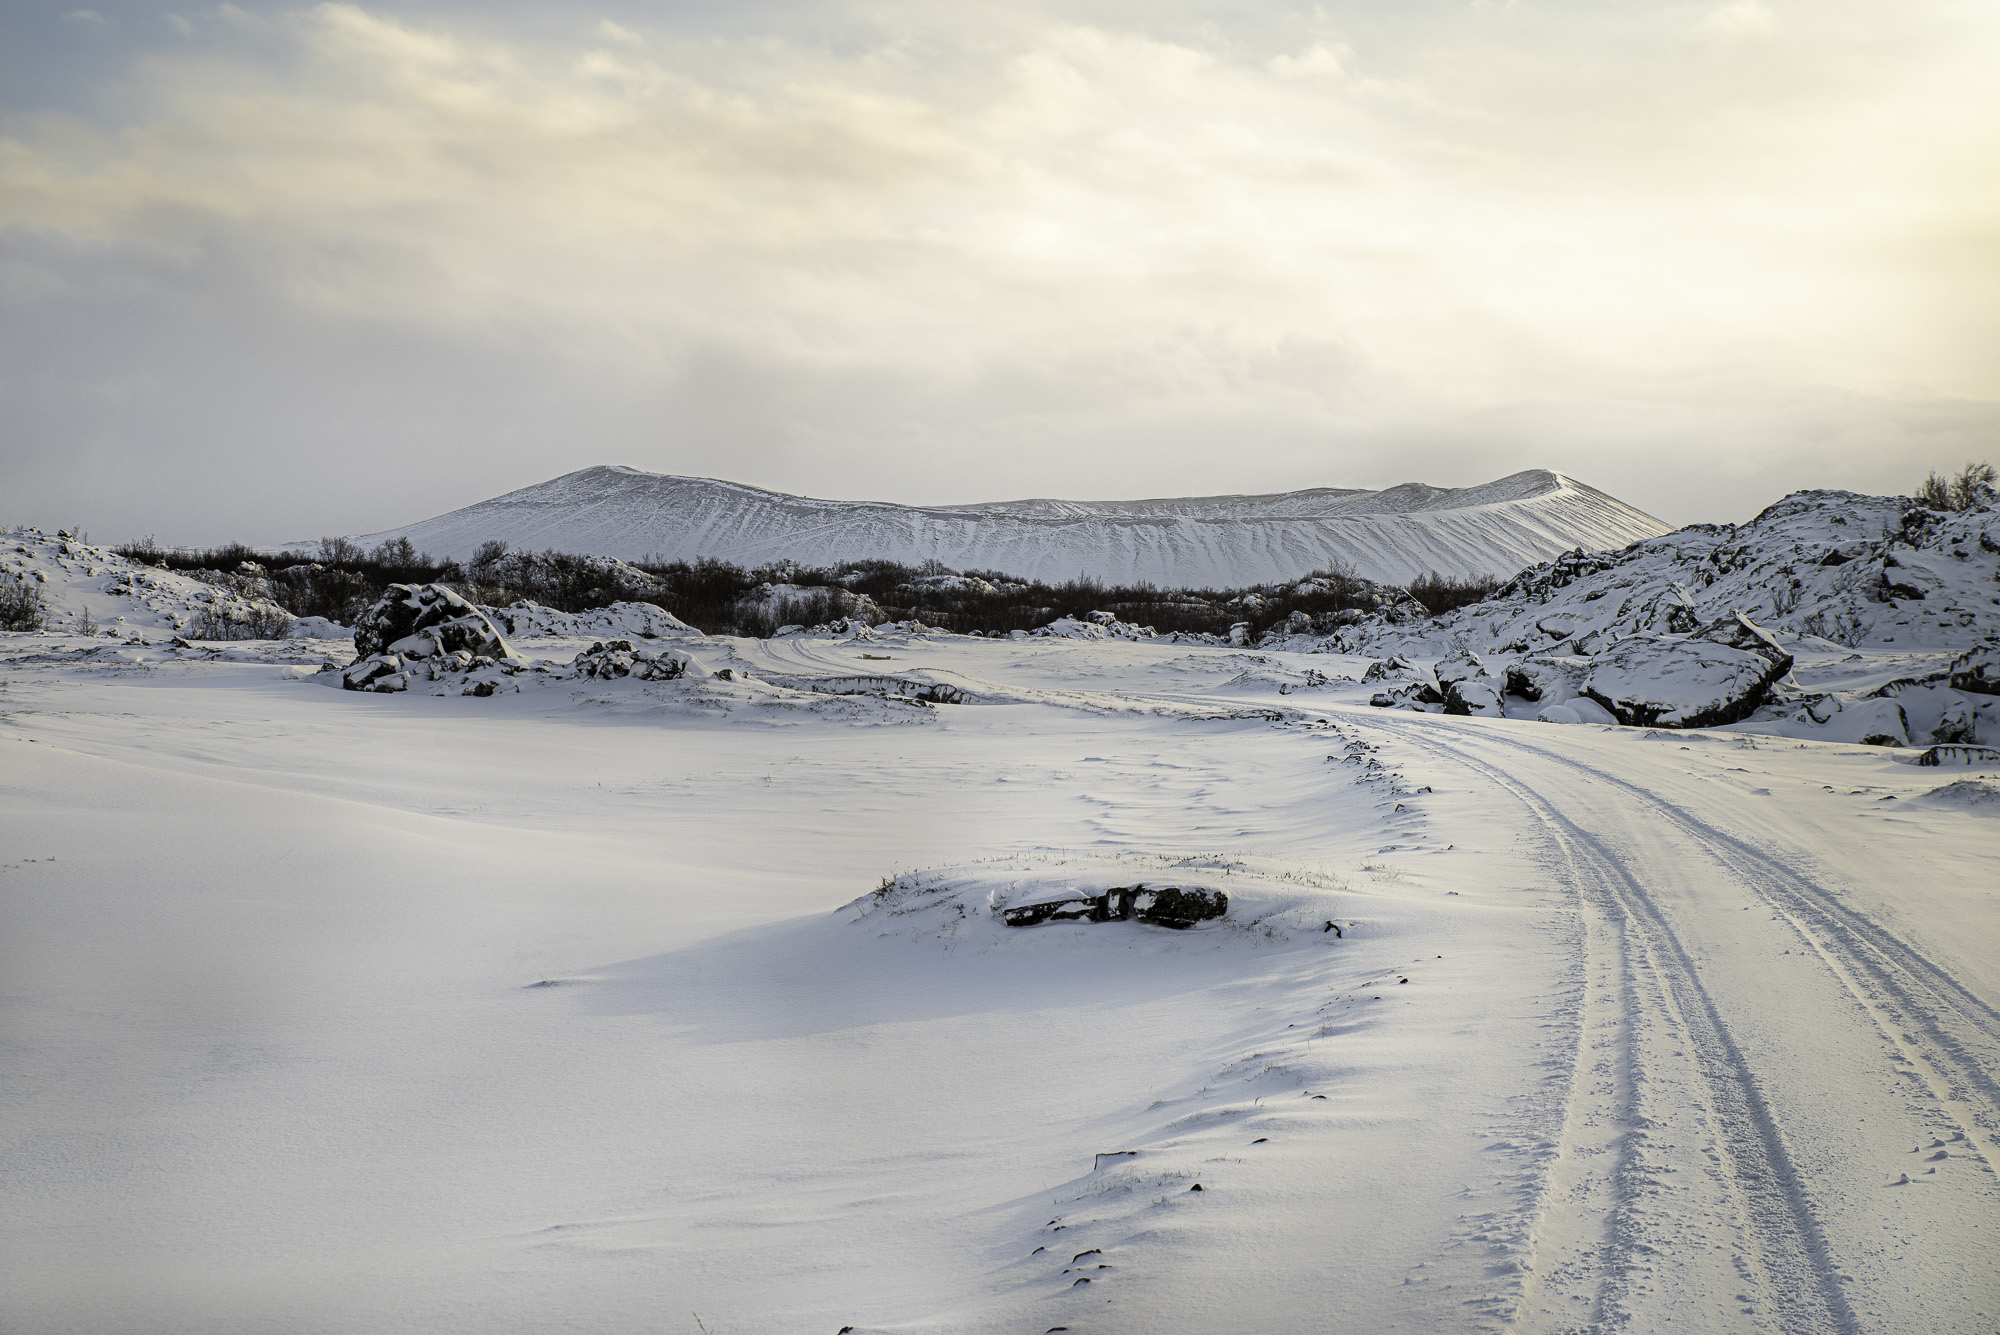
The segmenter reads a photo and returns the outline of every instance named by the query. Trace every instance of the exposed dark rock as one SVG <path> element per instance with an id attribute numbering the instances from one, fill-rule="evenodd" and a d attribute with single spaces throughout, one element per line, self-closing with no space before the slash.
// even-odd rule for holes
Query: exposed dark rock
<path id="1" fill-rule="evenodd" d="M 1006 909 L 1003 913 L 1003 923 L 1010 927 L 1029 927 L 1052 921 L 1094 920 L 1102 908 L 1102 897 L 1080 897 L 1032 904 Z"/>
<path id="2" fill-rule="evenodd" d="M 1141 886 L 1112 888 L 1097 896 L 1077 896 L 1007 908 L 1002 914 L 1002 922 L 1009 927 L 1028 927 L 1054 921 L 1080 921 L 1103 922 L 1132 920 L 1181 930 L 1226 915 L 1228 899 L 1223 892 L 1190 887 L 1153 887 Z"/>
<path id="3" fill-rule="evenodd" d="M 1361 679 L 1364 683 L 1388 680 L 1402 680 L 1417 676 L 1416 670 L 1407 658 L 1398 654 L 1371 664 L 1365 671 Z"/>
<path id="4" fill-rule="evenodd" d="M 1793 658 L 1772 635 L 1739 611 L 1720 618 L 1701 628 L 1693 638 L 1746 651 L 1757 655 L 1775 667 L 1774 680 L 1792 668 Z"/>
<path id="5" fill-rule="evenodd" d="M 680 679 L 692 670 L 699 676 L 700 670 L 687 655 L 676 650 L 635 649 L 629 640 L 616 639 L 595 643 L 576 656 L 571 665 L 576 674 L 582 677 L 608 681 L 628 677 L 651 681 Z"/>
<path id="6" fill-rule="evenodd" d="M 1505 692 L 1528 701 L 1557 703 L 1581 694 L 1582 684 L 1589 671 L 1589 660 L 1548 655 L 1536 655 L 1507 666 L 1505 678 Z"/>
<path id="7" fill-rule="evenodd" d="M 1471 716 L 1476 715 L 1497 717 L 1502 715 L 1500 682 L 1491 677 L 1478 655 L 1466 650 L 1461 650 L 1438 662 L 1435 673 L 1443 699 L 1443 712 L 1449 715 Z"/>
<path id="8" fill-rule="evenodd" d="M 1149 888 L 1141 886 L 1133 899 L 1131 913 L 1138 921 L 1176 928 L 1186 928 L 1197 922 L 1223 917 L 1227 910 L 1227 896 L 1223 892 L 1196 888 Z"/>
<path id="9" fill-rule="evenodd" d="M 402 687 L 379 685 L 384 679 L 402 672 L 403 664 L 399 656 L 391 655 L 372 655 L 354 663 L 344 671 L 342 681 L 343 689 L 377 691 L 401 689 Z"/>
<path id="10" fill-rule="evenodd" d="M 1951 663 L 1949 681 L 1953 688 L 1970 693 L 1988 695 L 2000 695 L 2000 646 L 1988 644 L 1975 647 L 1956 657 Z"/>

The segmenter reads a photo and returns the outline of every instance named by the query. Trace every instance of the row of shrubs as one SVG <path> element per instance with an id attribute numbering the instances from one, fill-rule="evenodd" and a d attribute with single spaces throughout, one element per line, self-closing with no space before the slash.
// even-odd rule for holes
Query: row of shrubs
<path id="1" fill-rule="evenodd" d="M 954 572 L 935 562 L 913 567 L 889 561 L 857 561 L 830 570 L 788 564 L 748 569 L 719 560 L 626 562 L 568 553 L 512 551 L 503 541 L 488 542 L 467 562 L 435 559 L 402 537 L 368 550 L 345 538 L 324 538 L 315 552 L 270 555 L 238 543 L 205 550 L 168 549 L 148 539 L 116 549 L 130 559 L 191 574 L 276 603 L 295 616 L 319 616 L 347 625 L 392 583 L 436 582 L 452 587 L 474 602 L 502 606 L 525 599 L 565 612 L 580 612 L 620 601 L 652 602 L 705 633 L 768 636 L 785 623 L 824 624 L 863 608 L 888 620 L 917 620 L 949 630 L 990 634 L 1037 628 L 1059 618 L 1103 611 L 1160 631 L 1226 634 L 1234 623 L 1248 622 L 1255 634 L 1301 614 L 1323 625 L 1336 613 L 1370 611 L 1381 603 L 1383 588 L 1338 571 L 1318 571 L 1294 584 L 1252 590 L 1164 589 L 1148 584 L 1112 585 L 1084 576 L 1057 584 L 1023 580 L 995 571 Z M 1432 574 L 1407 590 L 1433 615 L 1480 599 L 1498 586 L 1491 578 L 1458 579 Z M 773 584 L 792 587 L 786 600 L 759 596 Z"/>
<path id="2" fill-rule="evenodd" d="M 1984 462 L 1968 462 L 1954 475 L 1948 477 L 1932 471 L 1912 494 L 1914 499 L 1928 508 L 1943 511 L 1962 512 L 1976 504 L 1986 488 L 1993 487 L 1997 479 L 1996 470 L 1992 464 Z"/>

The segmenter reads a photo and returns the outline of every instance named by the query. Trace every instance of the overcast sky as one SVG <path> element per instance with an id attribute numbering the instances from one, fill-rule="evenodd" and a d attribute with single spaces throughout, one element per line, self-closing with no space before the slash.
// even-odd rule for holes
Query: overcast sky
<path id="1" fill-rule="evenodd" d="M 1561 469 L 1675 522 L 1744 518 L 1792 488 L 1906 490 L 1926 469 L 2000 455 L 2000 9 L 1988 0 L 1600 0 L 1062 3 L 389 3 L 196 7 L 16 0 L 0 18 L 0 522 L 85 525 L 98 538 L 263 542 L 395 526 L 595 462 L 715 476 L 816 496 L 942 503 L 1041 495 L 1094 498 L 1481 481 L 1535 465 Z"/>

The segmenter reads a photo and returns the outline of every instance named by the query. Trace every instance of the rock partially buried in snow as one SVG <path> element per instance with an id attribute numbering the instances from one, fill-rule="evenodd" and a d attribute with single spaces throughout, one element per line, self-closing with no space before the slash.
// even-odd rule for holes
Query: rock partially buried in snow
<path id="1" fill-rule="evenodd" d="M 406 658 L 428 658 L 461 651 L 497 660 L 519 657 L 484 614 L 450 588 L 435 584 L 416 585 L 391 584 L 383 597 L 356 618 L 354 641 L 357 654 L 364 658 L 390 652 Z"/>
<path id="2" fill-rule="evenodd" d="M 1791 669 L 1794 659 L 1770 633 L 1739 612 L 1733 612 L 1701 628 L 1692 638 L 1742 650 L 1763 658 L 1776 669 L 1773 680 Z"/>
<path id="3" fill-rule="evenodd" d="M 518 637 L 601 637 L 609 635 L 645 639 L 699 636 L 699 632 L 655 604 L 621 601 L 603 607 L 569 614 L 522 599 L 504 608 L 484 608 L 486 615 L 508 635 Z"/>
<path id="4" fill-rule="evenodd" d="M 1953 688 L 1970 693 L 1988 695 L 2000 695 L 2000 646 L 1989 644 L 1975 647 L 1953 659 L 1949 671 L 1949 681 Z"/>
<path id="5" fill-rule="evenodd" d="M 574 658 L 571 665 L 578 676 L 602 680 L 613 680 L 628 677 L 650 681 L 676 680 L 688 675 L 700 677 L 707 675 L 687 654 L 674 650 L 637 649 L 629 640 L 616 639 L 593 644 Z"/>
<path id="6" fill-rule="evenodd" d="M 1580 696 L 1591 666 L 1587 658 L 1537 654 L 1507 667 L 1505 679 L 1507 693 L 1528 701 L 1554 705 L 1571 701 Z"/>
<path id="7" fill-rule="evenodd" d="M 1500 681 L 1491 677 L 1478 655 L 1462 650 L 1438 662 L 1435 673 L 1443 698 L 1444 713 L 1449 715 L 1498 717 L 1502 715 Z"/>
<path id="8" fill-rule="evenodd" d="M 1627 725 L 1703 728 L 1736 722 L 1748 717 L 1767 696 L 1770 686 L 1791 667 L 1789 655 L 1775 664 L 1756 652 L 1699 638 L 1679 640 L 1637 636 L 1621 642 L 1593 660 L 1583 693 Z"/>
<path id="9" fill-rule="evenodd" d="M 1008 927 L 1026 927 L 1061 921 L 1111 922 L 1132 920 L 1182 930 L 1199 923 L 1225 916 L 1229 898 L 1224 892 L 1193 887 L 1151 887 L 1140 885 L 1114 888 L 1096 896 L 1076 896 L 1021 905 L 1003 910 L 1002 921 Z"/>
<path id="10" fill-rule="evenodd" d="M 393 584 L 384 596 L 355 619 L 354 641 L 359 658 L 341 674 L 344 689 L 387 693 L 407 690 L 413 679 L 437 681 L 453 675 L 483 673 L 501 663 L 518 669 L 519 657 L 482 613 L 454 591 L 444 586 Z M 496 687 L 490 678 L 465 682 L 465 694 L 491 695 Z"/>
<path id="11" fill-rule="evenodd" d="M 1544 705 L 1536 714 L 1536 721 L 1561 724 L 1584 724 L 1613 725 L 1618 722 L 1617 718 L 1595 701 L 1583 696 L 1576 696 L 1562 702 Z"/>

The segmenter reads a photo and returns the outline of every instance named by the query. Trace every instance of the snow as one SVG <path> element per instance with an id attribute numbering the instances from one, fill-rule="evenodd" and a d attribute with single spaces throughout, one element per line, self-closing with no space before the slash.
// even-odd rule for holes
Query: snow
<path id="1" fill-rule="evenodd" d="M 1899 747 L 2000 743 L 2000 698 L 1992 691 L 2000 653 L 2000 497 L 1989 491 L 1967 511 L 1942 514 L 1900 497 L 1862 497 L 1843 492 L 1796 492 L 1743 526 L 1696 526 L 1614 552 L 1574 553 L 1523 571 L 1494 597 L 1425 622 L 1373 616 L 1324 637 L 1271 636 L 1266 645 L 1334 653 L 1367 651 L 1407 665 L 1484 654 L 1503 683 L 1502 712 L 1557 723 L 1608 715 L 1626 723 L 1682 728 L 1720 726 L 1793 738 Z M 1383 707 L 1435 709 L 1442 697 L 1414 665 L 1375 697 Z"/>
<path id="2" fill-rule="evenodd" d="M 405 536 L 421 550 L 463 561 L 488 539 L 504 539 L 516 550 L 551 549 L 636 560 L 716 557 L 749 567 L 790 560 L 823 567 L 870 557 L 914 565 L 934 559 L 956 569 L 996 570 L 1060 583 L 1082 572 L 1113 583 L 1232 588 L 1297 579 L 1312 570 L 1338 566 L 1361 577 L 1400 586 L 1430 572 L 1506 575 L 1575 547 L 1617 547 L 1667 531 L 1657 519 L 1559 473 L 1531 470 L 1479 486 L 1450 490 L 1411 484 L 1379 492 L 1321 489 L 1278 494 L 1109 502 L 1039 500 L 925 507 L 803 498 L 726 482 L 599 465 L 416 523 L 359 538 L 366 546 Z"/>
<path id="3" fill-rule="evenodd" d="M 1335 638 L 1345 652 L 1403 652 L 1422 642 L 1439 654 L 1461 647 L 1531 651 L 1571 644 L 1586 649 L 1639 633 L 1687 633 L 1698 625 L 1738 613 L 1790 639 L 1809 637 L 1850 648 L 1968 649 L 2000 638 L 2000 496 L 1954 515 L 1930 511 L 1903 497 L 1869 497 L 1835 490 L 1794 493 L 1742 526 L 1695 525 L 1615 551 L 1575 552 L 1522 571 L 1496 596 L 1415 628 L 1378 619 L 1344 630 Z"/>
<path id="4" fill-rule="evenodd" d="M 37 586 L 48 608 L 52 631 L 76 631 L 87 617 L 101 636 L 189 633 L 263 617 L 282 623 L 291 619 L 277 604 L 247 598 L 192 577 L 138 563 L 61 530 L 51 533 L 30 526 L 0 530 L 0 580 L 24 579 Z"/>
<path id="5" fill-rule="evenodd" d="M 774 639 L 521 637 L 511 690 L 339 691 L 331 640 L 135 644 L 61 634 L 0 636 L 0 976 L 6 979 L 0 1158 L 13 1208 L 0 1218 L 5 1325 L 29 1331 L 615 1331 L 1071 1331 L 1990 1330 L 1999 1233 L 2000 843 L 1991 837 L 1996 764 L 1918 767 L 1913 751 L 1745 732 L 1606 727 L 1586 697 L 1503 702 L 1511 718 L 1370 709 L 1384 684 L 1505 680 L 1499 658 L 1368 671 L 1372 658 L 1110 637 L 975 638 L 886 627 Z M 1142 884 L 1221 890 L 1229 912 L 1182 932 L 1128 920 L 1005 927 L 996 910 Z M 1804 689 L 1852 696 L 1925 675 L 1956 654 L 1813 644 L 1795 653 Z M 1946 706 L 1904 689 L 1913 729 Z"/>
<path id="6" fill-rule="evenodd" d="M 655 604 L 618 601 L 605 607 L 568 614 L 524 599 L 505 608 L 483 607 L 479 609 L 510 637 L 571 639 L 595 637 L 669 638 L 699 634 L 694 629 Z"/>

